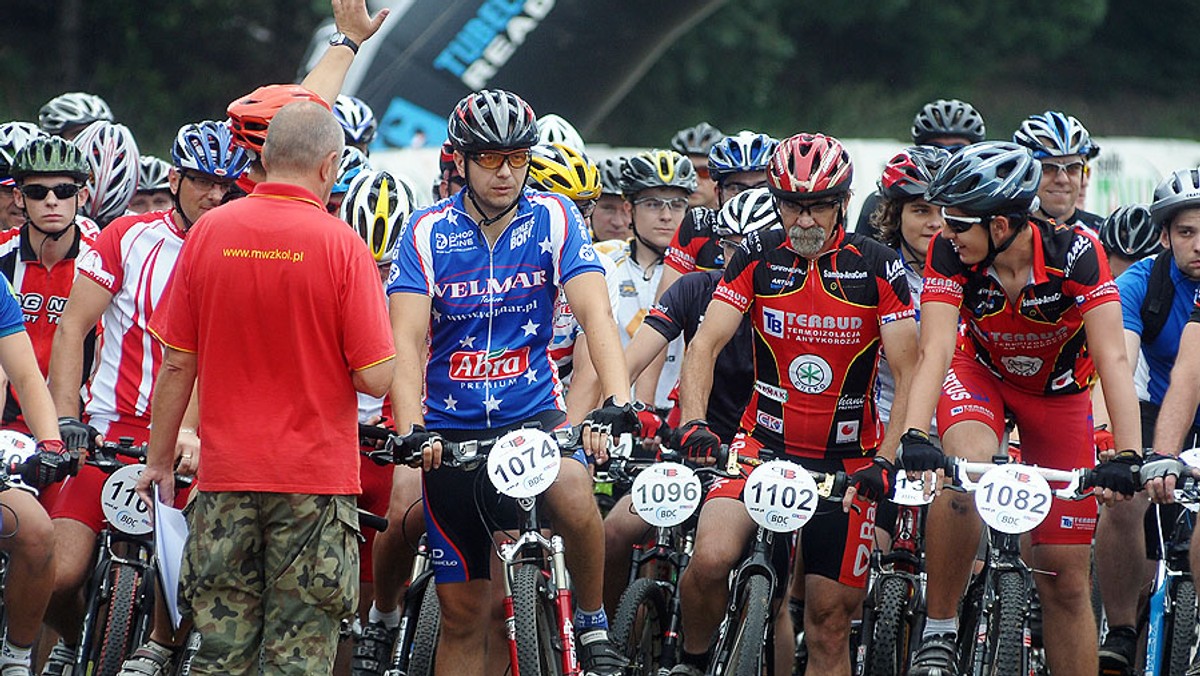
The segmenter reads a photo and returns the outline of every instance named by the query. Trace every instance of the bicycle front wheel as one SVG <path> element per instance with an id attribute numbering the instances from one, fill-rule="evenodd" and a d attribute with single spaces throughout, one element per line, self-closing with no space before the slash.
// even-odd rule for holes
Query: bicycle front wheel
<path id="1" fill-rule="evenodd" d="M 95 659 L 90 672 L 94 676 L 115 676 L 134 649 L 135 629 L 138 618 L 138 594 L 144 572 L 139 568 L 121 563 L 113 563 L 110 569 L 110 593 L 105 611 L 105 626 L 103 635 L 98 637 Z"/>
<path id="2" fill-rule="evenodd" d="M 992 654 L 994 655 L 992 673 L 996 676 L 1028 676 L 1028 650 L 1025 641 L 1029 609 L 1030 590 L 1028 578 L 1020 571 L 1002 571 L 997 576 L 995 611 L 991 616 L 988 636 Z"/>
<path id="3" fill-rule="evenodd" d="M 1171 589 L 1171 611 L 1169 636 L 1168 659 L 1166 674 L 1170 676 L 1184 676 L 1190 666 L 1197 639 L 1197 594 L 1193 582 L 1188 579 L 1181 579 Z"/>
<path id="4" fill-rule="evenodd" d="M 767 645 L 767 632 L 771 603 L 770 581 L 764 575 L 752 575 L 746 581 L 739 605 L 741 615 L 737 627 L 732 627 L 733 637 L 727 665 L 722 673 L 734 676 L 761 676 L 767 659 L 773 657 L 773 646 Z"/>
<path id="5" fill-rule="evenodd" d="M 626 673 L 636 675 L 655 675 L 662 661 L 662 644 L 667 625 L 667 599 L 663 587 L 655 579 L 641 578 L 634 581 L 621 596 L 613 626 L 613 639 L 630 662 Z"/>
<path id="6" fill-rule="evenodd" d="M 517 666 L 521 676 L 553 676 L 562 674 L 561 652 L 563 648 L 560 641 L 555 640 L 556 633 L 554 620 L 555 614 L 552 603 L 546 591 L 546 580 L 539 566 L 526 563 L 517 569 L 512 588 L 514 620 L 514 631 L 517 650 Z"/>
<path id="7" fill-rule="evenodd" d="M 416 625 L 413 633 L 408 672 L 409 676 L 431 676 L 434 672 L 434 661 L 440 628 L 440 606 L 432 576 L 426 579 L 425 587 L 417 615 Z"/>
<path id="8" fill-rule="evenodd" d="M 914 591 L 909 580 L 899 576 L 886 574 L 878 580 L 878 592 L 870 636 L 863 636 L 867 643 L 865 654 L 865 665 L 863 673 L 867 676 L 895 676 L 907 670 L 912 625 L 909 616 L 909 605 Z"/>

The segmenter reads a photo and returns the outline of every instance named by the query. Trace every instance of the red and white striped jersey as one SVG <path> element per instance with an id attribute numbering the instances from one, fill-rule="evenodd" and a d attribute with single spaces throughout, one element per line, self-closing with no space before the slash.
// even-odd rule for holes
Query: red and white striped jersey
<path id="1" fill-rule="evenodd" d="M 183 232 L 176 227 L 167 210 L 117 218 L 99 234 L 91 251 L 81 257 L 77 264 L 78 272 L 107 290 L 114 296 L 102 316 L 93 374 L 84 388 L 84 408 L 91 424 L 103 434 L 112 421 L 149 426 L 152 385 L 163 357 L 163 347 L 146 329 L 171 275 L 184 241 Z"/>

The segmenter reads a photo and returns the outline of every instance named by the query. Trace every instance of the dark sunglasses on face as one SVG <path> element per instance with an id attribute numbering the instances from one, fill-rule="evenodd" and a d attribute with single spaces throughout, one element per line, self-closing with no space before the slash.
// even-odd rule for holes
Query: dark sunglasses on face
<path id="1" fill-rule="evenodd" d="M 528 149 L 505 152 L 492 151 L 473 153 L 469 155 L 470 159 L 485 169 L 493 170 L 498 169 L 506 160 L 510 168 L 517 169 L 524 168 L 530 161 L 531 153 Z"/>
<path id="2" fill-rule="evenodd" d="M 82 186 L 74 183 L 63 183 L 52 186 L 47 186 L 39 184 L 32 184 L 20 187 L 19 189 L 26 198 L 36 201 L 40 201 L 46 199 L 49 193 L 53 192 L 58 199 L 68 199 L 78 194 Z"/>
<path id="3" fill-rule="evenodd" d="M 953 232 L 957 234 L 965 233 L 977 225 L 990 221 L 991 217 L 966 216 L 959 216 L 948 214 L 943 207 L 941 213 L 942 218 L 947 227 Z"/>

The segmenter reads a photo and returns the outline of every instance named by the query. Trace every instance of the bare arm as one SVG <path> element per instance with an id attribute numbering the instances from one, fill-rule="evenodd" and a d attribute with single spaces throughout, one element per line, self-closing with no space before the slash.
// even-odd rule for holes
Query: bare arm
<path id="1" fill-rule="evenodd" d="M 59 439 L 56 411 L 45 382 L 37 363 L 34 351 L 27 332 L 21 331 L 0 339 L 0 364 L 12 385 L 22 406 L 22 412 L 29 427 L 38 441 Z"/>
<path id="2" fill-rule="evenodd" d="M 683 274 L 669 266 L 664 264 L 660 282 L 655 293 L 655 303 L 659 300 L 665 291 L 671 287 L 677 280 L 681 278 Z"/>
<path id="3" fill-rule="evenodd" d="M 919 354 L 908 392 L 904 395 L 905 415 L 901 419 L 893 409 L 892 418 L 893 424 L 898 421 L 904 422 L 900 433 L 912 428 L 927 432 L 935 414 L 943 383 L 950 365 L 957 338 L 957 323 L 959 310 L 956 306 L 940 302 L 930 301 L 921 304 L 921 326 L 919 344 Z M 896 390 L 898 401 L 902 392 L 898 378 Z"/>
<path id="4" fill-rule="evenodd" d="M 151 431 L 146 466 L 138 482 L 138 491 L 148 503 L 153 504 L 153 486 L 157 484 L 162 502 L 169 504 L 173 502 L 175 450 L 180 428 L 196 382 L 196 354 L 166 347 L 163 362 L 156 377 L 151 405 Z"/>
<path id="5" fill-rule="evenodd" d="M 83 380 L 84 342 L 88 334 L 96 325 L 114 297 L 107 290 L 87 277 L 78 275 L 74 282 L 69 299 L 60 318 L 52 343 L 49 371 L 49 390 L 59 416 L 80 417 L 80 386 Z"/>
<path id="6" fill-rule="evenodd" d="M 412 425 L 424 425 L 422 395 L 424 387 L 424 365 L 427 360 L 427 347 L 426 342 L 431 314 L 431 300 L 428 296 L 402 292 L 392 294 L 389 299 L 389 308 L 396 350 L 395 368 L 391 391 L 391 402 L 397 430 L 401 435 L 407 433 Z"/>
<path id="7" fill-rule="evenodd" d="M 332 104 L 341 90 L 345 76 L 356 54 L 347 46 L 329 47 L 323 56 L 303 80 L 301 85 Z M 332 0 L 332 7 L 336 29 L 361 47 L 364 42 L 376 33 L 389 13 L 389 9 L 383 9 L 372 18 L 369 14 L 364 0 Z"/>
<path id="8" fill-rule="evenodd" d="M 351 376 L 353 385 L 357 391 L 376 397 L 381 397 L 387 394 L 390 390 L 393 382 L 396 364 L 394 359 L 389 358 L 383 362 L 352 372 Z"/>
<path id="9" fill-rule="evenodd" d="M 1092 392 L 1093 414 L 1094 425 L 1098 428 L 1103 425 L 1111 428 L 1111 416 L 1109 412 L 1102 381 L 1097 382 Z M 1127 359 L 1134 374 L 1140 358 L 1140 336 L 1135 332 L 1124 329 L 1124 339 Z M 1102 461 L 1108 457 L 1101 457 Z M 1113 454 L 1109 451 L 1108 455 Z"/>
<path id="10" fill-rule="evenodd" d="M 1179 351 L 1170 375 L 1170 384 L 1158 415 L 1153 446 L 1156 452 L 1176 456 L 1181 452 L 1184 439 L 1194 420 L 1200 401 L 1200 324 L 1188 321 L 1181 336 Z"/>
<path id="11" fill-rule="evenodd" d="M 917 363 L 918 348 L 917 339 L 917 327 L 914 319 L 910 318 L 884 324 L 880 329 L 881 341 L 890 367 L 895 379 L 895 392 L 892 411 L 892 420 L 904 422 L 907 410 L 909 394 Z M 901 425 L 889 424 L 879 449 L 879 455 L 894 462 L 900 438 L 907 429 Z"/>
<path id="12" fill-rule="evenodd" d="M 608 297 L 605 279 L 600 273 L 585 272 L 570 279 L 563 288 L 576 319 L 587 337 L 590 357 L 600 381 L 603 394 L 613 397 L 617 405 L 629 402 L 630 383 L 620 342 Z"/>
<path id="13" fill-rule="evenodd" d="M 576 339 L 573 355 L 573 371 L 569 387 L 566 394 L 566 401 L 569 424 L 580 425 L 587 414 L 597 407 L 601 403 L 599 379 L 591 360 L 585 335 L 580 334 Z"/>
<path id="14" fill-rule="evenodd" d="M 700 326 L 687 349 L 681 369 L 680 398 L 681 420 L 685 422 L 706 417 L 707 406 L 713 383 L 713 371 L 717 355 L 735 334 L 743 319 L 743 314 L 730 304 L 718 299 L 710 302 Z"/>
<path id="15" fill-rule="evenodd" d="M 1133 384 L 1133 370 L 1127 355 L 1127 346 L 1122 324 L 1121 308 L 1118 302 L 1106 302 L 1089 310 L 1083 314 L 1087 338 L 1088 350 L 1092 356 L 1101 380 L 1105 385 L 1104 395 L 1112 424 L 1112 430 L 1117 450 L 1134 450 L 1140 453 L 1142 446 L 1139 406 Z"/>
<path id="16" fill-rule="evenodd" d="M 631 381 L 637 381 L 639 377 L 646 368 L 657 360 L 661 361 L 669 344 L 665 337 L 656 330 L 643 323 L 625 349 L 626 364 Z"/>

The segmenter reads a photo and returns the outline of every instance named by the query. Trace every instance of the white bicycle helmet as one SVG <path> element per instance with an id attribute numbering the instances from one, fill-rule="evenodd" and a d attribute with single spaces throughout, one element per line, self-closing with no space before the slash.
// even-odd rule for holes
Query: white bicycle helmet
<path id="1" fill-rule="evenodd" d="M 100 120 L 88 125 L 72 142 L 82 150 L 91 168 L 91 177 L 88 182 L 89 194 L 88 202 L 84 207 L 85 214 L 104 225 L 124 213 L 136 190 L 139 174 L 139 152 L 132 133 L 123 125 Z"/>
<path id="2" fill-rule="evenodd" d="M 170 163 L 156 157 L 148 155 L 141 155 L 139 159 L 139 175 L 137 192 L 152 192 L 170 189 L 169 182 L 169 172 L 172 167 Z"/>
<path id="3" fill-rule="evenodd" d="M 713 228 L 713 233 L 720 237 L 735 235 L 744 236 L 754 231 L 772 226 L 778 222 L 774 199 L 768 188 L 754 188 L 739 193 L 722 205 Z"/>
<path id="4" fill-rule="evenodd" d="M 337 96 L 333 108 L 333 112 L 335 117 L 344 130 L 346 144 L 370 144 L 375 137 L 378 125 L 372 109 L 362 100 L 353 96 L 341 94 Z"/>
<path id="5" fill-rule="evenodd" d="M 537 120 L 538 139 L 538 145 L 548 146 L 555 143 L 564 145 L 583 154 L 587 153 L 583 139 L 576 129 L 566 120 L 560 116 L 552 113 L 544 115 Z"/>
<path id="6" fill-rule="evenodd" d="M 18 152 L 30 141 L 46 135 L 36 125 L 26 122 L 15 121 L 0 124 L 0 179 L 9 178 L 12 164 Z"/>
<path id="7" fill-rule="evenodd" d="M 1099 153 L 1100 148 L 1091 138 L 1088 131 L 1079 120 L 1072 116 L 1056 111 L 1047 111 L 1041 114 L 1033 115 L 1023 121 L 1013 136 L 1013 142 L 1029 148 L 1037 159 L 1075 155 L 1093 158 Z"/>
<path id="8" fill-rule="evenodd" d="M 68 127 L 90 124 L 98 120 L 113 121 L 114 117 L 108 104 L 101 97 L 85 92 L 68 92 L 55 97 L 43 105 L 38 114 L 38 124 L 43 131 L 50 134 L 60 134 Z"/>

